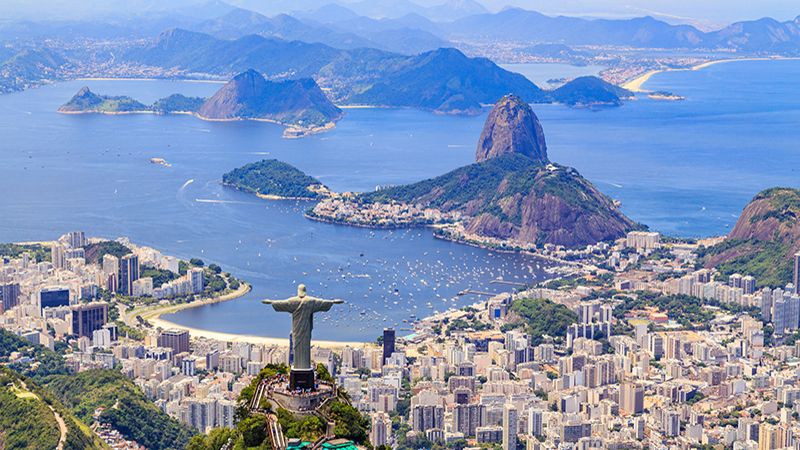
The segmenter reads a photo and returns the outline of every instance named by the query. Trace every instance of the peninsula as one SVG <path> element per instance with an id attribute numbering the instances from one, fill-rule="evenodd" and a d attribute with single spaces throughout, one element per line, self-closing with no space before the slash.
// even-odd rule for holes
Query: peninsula
<path id="1" fill-rule="evenodd" d="M 531 107 L 517 96 L 507 95 L 497 102 L 488 117 L 478 144 L 475 163 L 435 178 L 408 185 L 389 188 L 359 195 L 351 199 L 333 198 L 319 202 L 306 216 L 314 219 L 361 226 L 389 227 L 431 225 L 441 225 L 439 236 L 476 243 L 491 243 L 507 249 L 551 244 L 575 247 L 621 238 L 627 232 L 641 227 L 621 213 L 617 204 L 598 190 L 575 170 L 549 161 L 543 130 Z"/>
<path id="2" fill-rule="evenodd" d="M 316 200 L 331 196 L 330 190 L 318 180 L 304 173 L 290 164 L 274 159 L 270 159 L 249 164 L 231 171 L 223 175 L 223 184 L 243 191 L 253 193 L 262 198 L 269 199 L 283 199 Z"/>

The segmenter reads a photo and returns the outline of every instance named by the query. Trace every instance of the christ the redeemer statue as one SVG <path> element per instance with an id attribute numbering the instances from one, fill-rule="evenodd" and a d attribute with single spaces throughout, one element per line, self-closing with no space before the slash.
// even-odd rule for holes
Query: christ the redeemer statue
<path id="1" fill-rule="evenodd" d="M 335 304 L 345 303 L 341 300 L 325 300 L 307 296 L 305 284 L 299 284 L 297 296 L 282 300 L 263 300 L 262 303 L 271 305 L 275 311 L 292 313 L 292 333 L 294 358 L 290 376 L 290 389 L 314 389 L 314 369 L 311 364 L 311 338 L 313 327 L 313 315 L 317 312 L 326 312 Z"/>

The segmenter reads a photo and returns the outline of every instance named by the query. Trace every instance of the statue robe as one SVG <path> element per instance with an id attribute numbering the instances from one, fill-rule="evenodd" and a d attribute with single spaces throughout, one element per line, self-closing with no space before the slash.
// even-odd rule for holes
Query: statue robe
<path id="1" fill-rule="evenodd" d="M 295 298 L 285 300 L 273 301 L 270 303 L 275 311 L 280 312 L 287 312 L 292 314 L 292 328 L 293 350 L 294 358 L 292 367 L 295 369 L 312 369 L 310 352 L 311 344 L 311 336 L 313 328 L 313 314 L 317 312 L 324 312 L 329 311 L 335 302 L 328 300 L 322 300 L 309 297 Z"/>

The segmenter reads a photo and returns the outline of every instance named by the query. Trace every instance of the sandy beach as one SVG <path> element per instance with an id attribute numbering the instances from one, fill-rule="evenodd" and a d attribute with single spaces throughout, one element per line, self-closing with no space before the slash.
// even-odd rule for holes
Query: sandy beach
<path id="1" fill-rule="evenodd" d="M 250 284 L 242 283 L 239 289 L 218 297 L 182 304 L 173 305 L 153 306 L 138 308 L 124 314 L 123 319 L 129 326 L 135 326 L 134 318 L 138 315 L 152 324 L 155 328 L 168 329 L 179 329 L 188 330 L 193 338 L 199 337 L 228 342 L 245 342 L 258 345 L 269 345 L 288 346 L 288 338 L 275 338 L 260 336 L 218 332 L 179 325 L 162 318 L 162 315 L 174 313 L 183 310 L 240 298 L 249 292 L 251 288 Z M 363 346 L 364 342 L 312 340 L 312 344 L 319 347 L 334 349 L 338 349 L 348 346 Z M 289 320 L 288 316 L 282 319 Z"/>
<path id="2" fill-rule="evenodd" d="M 770 61 L 793 60 L 800 60 L 800 58 L 788 57 L 752 57 L 750 58 L 734 58 L 714 60 L 702 63 L 686 68 L 673 68 L 658 70 L 653 70 L 623 84 L 622 87 L 630 91 L 638 93 L 647 93 L 651 91 L 643 89 L 643 85 L 653 76 L 659 73 L 667 72 L 688 71 L 694 71 L 703 69 L 717 64 L 746 61 Z"/>

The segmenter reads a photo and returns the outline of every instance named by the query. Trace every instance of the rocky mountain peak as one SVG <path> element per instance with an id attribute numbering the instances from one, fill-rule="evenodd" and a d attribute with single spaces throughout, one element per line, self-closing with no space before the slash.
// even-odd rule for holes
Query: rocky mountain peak
<path id="1" fill-rule="evenodd" d="M 524 155 L 536 162 L 543 163 L 549 162 L 544 134 L 538 118 L 528 103 L 515 95 L 506 95 L 497 102 L 489 113 L 479 140 L 476 153 L 476 162 L 482 162 L 503 155 L 517 153 Z"/>

